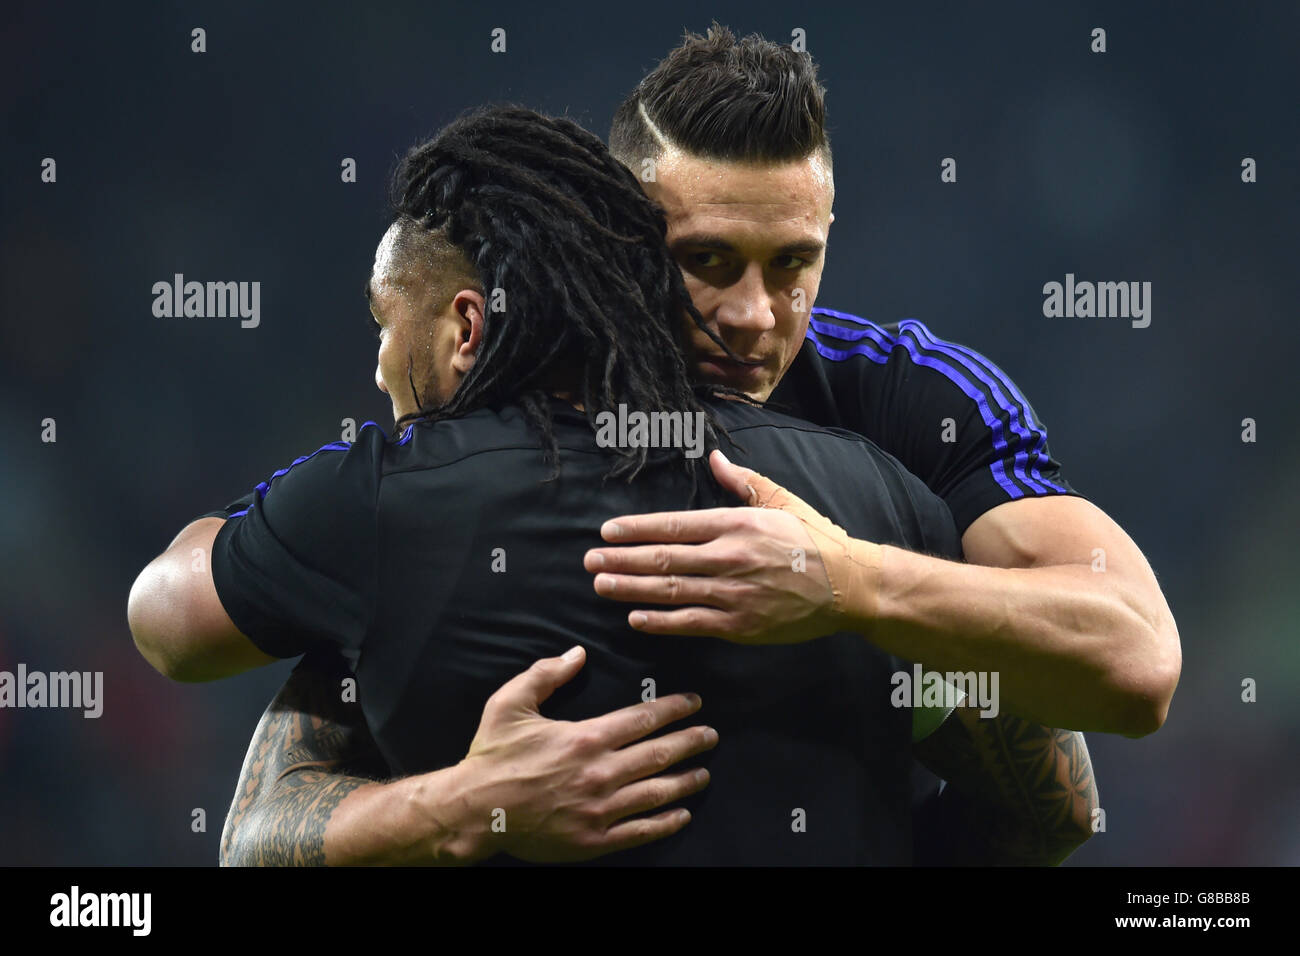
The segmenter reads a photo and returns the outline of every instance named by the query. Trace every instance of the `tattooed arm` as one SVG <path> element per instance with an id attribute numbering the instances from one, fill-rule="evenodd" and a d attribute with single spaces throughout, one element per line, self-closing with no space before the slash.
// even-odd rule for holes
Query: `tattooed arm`
<path id="1" fill-rule="evenodd" d="M 568 657 L 541 659 L 502 686 L 488 701 L 466 758 L 453 767 L 386 782 L 368 779 L 387 774 L 357 704 L 342 703 L 340 681 L 351 674 L 336 655 L 305 657 L 262 718 L 250 747 L 222 837 L 222 865 L 466 865 L 501 852 L 530 862 L 561 862 L 587 859 L 648 843 L 676 833 L 689 823 L 689 813 L 662 808 L 708 786 L 691 771 L 672 772 L 671 765 L 712 748 L 719 738 L 705 727 L 696 726 L 641 740 L 700 709 L 699 697 L 676 693 L 577 723 L 544 719 L 537 708 L 560 686 L 573 678 L 585 663 L 585 652 Z M 506 833 L 493 830 L 495 808 L 506 808 L 512 821 Z"/>
<path id="2" fill-rule="evenodd" d="M 334 654 L 312 654 L 303 658 L 261 718 L 245 760 L 221 840 L 220 863 L 224 866 L 316 866 L 326 864 L 325 834 L 328 821 L 346 796 L 389 775 L 356 704 L 343 702 L 342 679 L 352 676 L 343 661 Z"/>
<path id="3" fill-rule="evenodd" d="M 1099 804 L 1090 757 L 1082 733 L 1047 728 L 1005 713 L 993 718 L 980 718 L 978 707 L 959 706 L 936 732 L 913 746 L 916 758 L 947 782 L 941 793 L 918 812 L 915 822 L 917 864 L 926 865 L 1058 865 L 1092 835 L 1092 812 Z"/>

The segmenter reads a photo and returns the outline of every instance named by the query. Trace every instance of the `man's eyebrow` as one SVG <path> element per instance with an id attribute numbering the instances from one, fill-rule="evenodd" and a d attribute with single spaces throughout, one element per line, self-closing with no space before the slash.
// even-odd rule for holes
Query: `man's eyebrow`
<path id="1" fill-rule="evenodd" d="M 725 238 L 714 234 L 701 233 L 678 236 L 669 243 L 671 249 L 675 250 L 686 247 L 728 252 L 736 251 L 735 245 Z M 809 239 L 784 244 L 777 251 L 777 255 L 790 255 L 797 254 L 818 255 L 824 251 L 825 243 L 819 240 Z"/>

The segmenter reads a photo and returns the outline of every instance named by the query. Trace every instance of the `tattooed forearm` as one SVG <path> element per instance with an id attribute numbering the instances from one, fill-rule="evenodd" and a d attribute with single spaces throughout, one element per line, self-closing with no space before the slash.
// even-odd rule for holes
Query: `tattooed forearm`
<path id="1" fill-rule="evenodd" d="M 325 829 L 334 810 L 350 792 L 388 774 L 364 722 L 359 705 L 342 701 L 341 680 L 352 675 L 336 655 L 309 655 L 301 661 L 261 719 L 248 752 L 222 836 L 220 862 L 224 866 L 317 866 L 325 864 Z"/>
<path id="2" fill-rule="evenodd" d="M 1091 761 L 1081 733 L 1043 727 L 1005 713 L 995 718 L 981 718 L 976 707 L 959 707 L 940 729 L 914 747 L 917 758 L 948 781 L 943 793 L 918 816 L 918 856 L 928 863 L 967 864 L 1055 865 L 1063 860 L 1092 835 L 1092 812 L 1099 804 Z"/>

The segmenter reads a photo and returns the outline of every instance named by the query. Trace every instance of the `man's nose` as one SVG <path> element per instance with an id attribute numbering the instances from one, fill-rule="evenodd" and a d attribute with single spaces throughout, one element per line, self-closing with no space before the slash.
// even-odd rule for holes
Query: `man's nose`
<path id="1" fill-rule="evenodd" d="M 715 313 L 719 327 L 723 327 L 758 332 L 766 332 L 776 327 L 770 295 L 765 282 L 761 265 L 754 263 L 748 266 L 737 282 L 727 288 Z"/>

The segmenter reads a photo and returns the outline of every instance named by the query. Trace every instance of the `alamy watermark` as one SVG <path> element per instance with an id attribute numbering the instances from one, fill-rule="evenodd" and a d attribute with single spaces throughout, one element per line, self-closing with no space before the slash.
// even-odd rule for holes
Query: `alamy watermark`
<path id="1" fill-rule="evenodd" d="M 993 718 L 999 714 L 999 672 L 949 672 L 925 671 L 918 662 L 913 665 L 912 672 L 898 671 L 892 675 L 891 682 L 894 686 L 890 700 L 893 707 L 936 708 L 953 708 L 966 701 L 967 706 L 980 706 L 980 717 Z"/>
<path id="2" fill-rule="evenodd" d="M 1066 273 L 1065 284 L 1051 280 L 1043 286 L 1044 301 L 1043 316 L 1051 318 L 1068 317 L 1129 318 L 1133 328 L 1147 328 L 1151 322 L 1151 282 L 1076 281 L 1073 273 Z"/>
<path id="3" fill-rule="evenodd" d="M 24 663 L 19 663 L 15 672 L 0 670 L 0 708 L 65 708 L 82 709 L 84 718 L 96 719 L 101 716 L 103 708 L 103 672 L 55 672 L 29 671 Z"/>
<path id="4" fill-rule="evenodd" d="M 601 448 L 681 448 L 689 459 L 701 458 L 704 450 L 705 418 L 704 412 L 659 411 L 653 412 L 629 411 L 624 403 L 617 405 L 617 412 L 603 411 L 596 415 L 596 443 Z"/>
<path id="5" fill-rule="evenodd" d="M 77 885 L 73 885 L 68 893 L 56 893 L 51 898 L 50 925 L 56 927 L 72 928 L 81 927 L 130 927 L 135 936 L 149 936 L 151 931 L 151 893 L 82 893 Z"/>
<path id="6" fill-rule="evenodd" d="M 260 323 L 260 281 L 210 281 L 205 283 L 197 281 L 186 281 L 182 273 L 176 273 L 172 282 L 160 281 L 153 284 L 153 316 L 158 317 L 188 317 L 211 318 L 240 317 L 242 328 L 256 328 Z"/>

